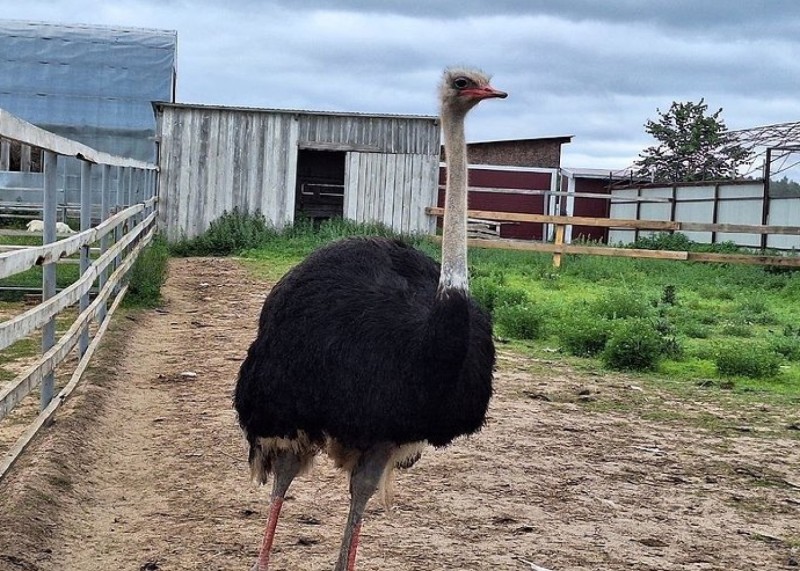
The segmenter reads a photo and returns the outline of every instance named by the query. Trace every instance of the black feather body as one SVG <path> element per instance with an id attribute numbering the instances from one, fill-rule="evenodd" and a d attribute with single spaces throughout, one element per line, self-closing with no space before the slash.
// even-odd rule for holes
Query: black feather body
<path id="1" fill-rule="evenodd" d="M 239 419 L 252 448 L 257 438 L 297 438 L 299 433 L 321 447 L 330 438 L 345 448 L 362 451 L 379 442 L 402 444 L 424 441 L 443 447 L 459 436 L 476 432 L 483 425 L 492 390 L 492 376 L 495 357 L 490 316 L 465 293 L 454 289 L 438 292 L 439 264 L 402 241 L 377 238 L 348 238 L 319 249 L 283 277 L 268 295 L 260 316 L 258 333 L 241 367 L 233 398 Z"/>

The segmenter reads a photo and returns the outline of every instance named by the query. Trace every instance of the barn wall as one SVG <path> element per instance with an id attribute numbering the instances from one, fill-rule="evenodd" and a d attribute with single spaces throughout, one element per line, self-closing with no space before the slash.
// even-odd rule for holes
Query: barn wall
<path id="1" fill-rule="evenodd" d="M 250 212 L 260 211 L 277 228 L 294 221 L 298 148 L 344 151 L 348 152 L 345 186 L 345 216 L 358 221 L 378 221 L 405 232 L 430 232 L 435 228 L 423 208 L 434 205 L 439 155 L 439 126 L 434 118 L 327 114 L 164 104 L 158 104 L 160 148 L 160 223 L 170 241 L 200 235 L 224 212 L 237 208 Z"/>
<path id="2" fill-rule="evenodd" d="M 346 218 L 362 221 L 378 222 L 404 233 L 432 233 L 435 229 L 435 220 L 425 213 L 425 208 L 436 203 L 436 185 L 430 183 L 436 180 L 439 164 L 438 155 L 409 154 L 387 154 L 352 152 L 347 155 L 344 210 Z"/>
<path id="3" fill-rule="evenodd" d="M 261 211 L 268 220 L 278 227 L 293 219 L 297 150 L 297 123 L 291 115 L 211 109 L 164 107 L 159 113 L 160 143 L 160 224 L 166 231 L 167 239 L 173 241 L 185 236 L 191 238 L 203 233 L 223 212 L 238 208 L 250 212 Z"/>
<path id="4" fill-rule="evenodd" d="M 495 165 L 470 165 L 468 173 L 469 180 L 468 207 L 471 210 L 541 214 L 551 213 L 546 193 L 555 190 L 556 184 L 557 170 L 541 168 L 499 167 Z M 540 223 L 516 222 L 500 224 L 500 237 L 512 239 L 540 240 L 549 234 L 550 226 Z M 443 208 L 445 199 L 446 167 L 442 164 L 439 174 L 439 188 L 438 205 Z"/>

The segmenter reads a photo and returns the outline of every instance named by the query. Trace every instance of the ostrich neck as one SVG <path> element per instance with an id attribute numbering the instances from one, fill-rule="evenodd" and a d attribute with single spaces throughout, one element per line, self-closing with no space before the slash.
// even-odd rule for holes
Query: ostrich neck
<path id="1" fill-rule="evenodd" d="M 444 112 L 442 116 L 442 120 L 447 168 L 445 207 L 443 226 L 441 270 L 439 285 L 439 292 L 449 289 L 468 291 L 467 242 L 467 188 L 468 178 L 467 155 L 464 126 L 464 115 Z"/>

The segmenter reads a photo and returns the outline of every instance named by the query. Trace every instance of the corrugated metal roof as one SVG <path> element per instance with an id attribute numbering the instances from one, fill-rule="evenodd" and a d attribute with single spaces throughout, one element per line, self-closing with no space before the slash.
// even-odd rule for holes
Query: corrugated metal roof
<path id="1" fill-rule="evenodd" d="M 328 116 L 341 117 L 354 117 L 396 119 L 415 119 L 431 121 L 438 121 L 438 116 L 430 115 L 418 115 L 383 113 L 335 111 L 291 109 L 267 108 L 240 106 L 232 106 L 205 104 L 197 104 L 180 102 L 178 103 L 157 101 L 152 104 L 157 109 L 163 107 L 194 109 L 204 109 L 226 111 L 234 111 L 268 113 L 294 114 Z"/>

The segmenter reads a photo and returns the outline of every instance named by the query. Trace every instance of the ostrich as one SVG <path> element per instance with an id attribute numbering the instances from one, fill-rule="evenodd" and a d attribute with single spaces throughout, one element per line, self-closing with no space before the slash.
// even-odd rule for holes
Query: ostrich
<path id="1" fill-rule="evenodd" d="M 380 238 L 345 238 L 319 249 L 285 275 L 268 294 L 260 316 L 257 336 L 242 363 L 234 395 L 234 405 L 249 445 L 249 462 L 253 479 L 263 484 L 272 473 L 273 485 L 266 529 L 254 571 L 266 571 L 278 518 L 287 489 L 295 476 L 308 469 L 317 453 L 323 451 L 350 475 L 350 508 L 335 571 L 353 571 L 363 514 L 368 500 L 379 490 L 389 503 L 393 470 L 413 465 L 426 445 L 443 447 L 459 436 L 474 433 L 482 427 L 492 391 L 492 379 L 495 356 L 490 316 L 469 297 L 466 236 L 467 166 L 464 121 L 467 112 L 485 98 L 504 98 L 508 95 L 491 87 L 488 77 L 479 71 L 452 68 L 445 70 L 440 88 L 440 111 L 448 165 L 441 265 L 402 241 Z"/>

